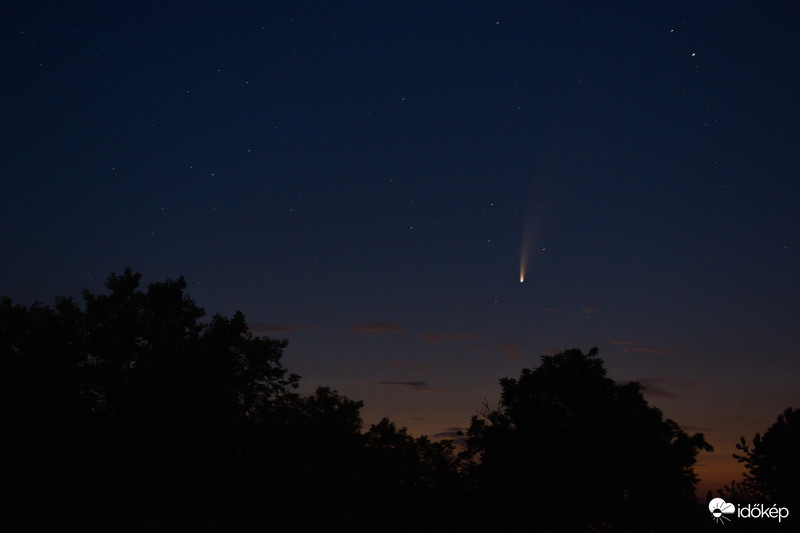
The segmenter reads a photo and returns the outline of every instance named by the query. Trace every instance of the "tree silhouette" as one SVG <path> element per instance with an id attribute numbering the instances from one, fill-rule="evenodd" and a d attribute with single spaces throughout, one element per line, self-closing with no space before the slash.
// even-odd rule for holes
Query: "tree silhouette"
<path id="1" fill-rule="evenodd" d="M 406 428 L 399 428 L 387 418 L 383 418 L 379 423 L 372 425 L 365 435 L 367 460 L 366 483 L 371 494 L 380 494 L 381 498 L 376 503 L 378 512 L 373 520 L 374 525 L 378 530 L 398 531 L 408 527 L 418 531 L 421 527 L 443 524 L 453 524 L 458 504 L 463 504 L 464 495 L 458 462 L 453 442 L 448 440 L 434 442 L 425 436 L 415 438 L 407 432 Z M 403 527 L 398 529 L 400 523 Z"/>
<path id="2" fill-rule="evenodd" d="M 268 457 L 254 455 L 267 460 L 269 466 L 254 483 L 263 485 L 268 480 L 280 480 L 277 486 L 267 488 L 265 495 L 273 501 L 279 502 L 285 517 L 265 516 L 262 521 L 280 525 L 290 531 L 327 531 L 338 528 L 355 530 L 363 520 L 359 507 L 363 502 L 363 470 L 361 453 L 363 444 L 360 413 L 362 402 L 350 400 L 327 387 L 319 387 L 312 396 L 298 398 L 296 403 L 265 426 L 262 433 L 272 441 L 263 448 L 270 451 Z M 254 501 L 256 507 L 264 505 Z"/>
<path id="3" fill-rule="evenodd" d="M 386 420 L 362 434 L 361 404 L 323 386 L 307 397 L 298 393 L 299 376 L 288 372 L 281 362 L 287 341 L 251 335 L 242 313 L 201 322 L 206 313 L 186 295 L 183 277 L 139 288 L 141 276 L 128 270 L 108 277 L 106 294 L 83 293 L 83 307 L 70 299 L 58 298 L 53 308 L 36 303 L 28 309 L 0 298 L 0 426 L 8 451 L 1 458 L 5 484 L 13 489 L 3 526 L 26 531 L 332 531 L 372 531 L 382 522 L 386 531 L 403 531 L 418 517 L 440 515 L 459 481 L 452 444 L 412 437 Z"/>
<path id="4" fill-rule="evenodd" d="M 12 503 L 17 518 L 36 527 L 75 525 L 76 530 L 94 524 L 101 528 L 123 523 L 189 523 L 224 518 L 238 507 L 243 485 L 242 467 L 269 451 L 252 447 L 256 434 L 276 425 L 267 423 L 299 402 L 295 389 L 300 377 L 287 372 L 280 362 L 286 342 L 250 335 L 243 315 L 237 312 L 231 319 L 216 315 L 207 323 L 198 322 L 205 313 L 186 295 L 184 278 L 148 285 L 146 292 L 139 289 L 140 274 L 126 270 L 122 275 L 110 275 L 106 284 L 109 294 L 83 293 L 84 310 L 70 299 L 58 298 L 54 309 L 37 303 L 28 309 L 0 300 L 0 356 L 2 360 L 2 429 L 11 450 L 5 457 L 8 484 L 14 487 Z"/>
<path id="5" fill-rule="evenodd" d="M 735 446 L 741 453 L 732 455 L 747 468 L 743 480 L 739 483 L 734 482 L 720 492 L 728 498 L 746 503 L 774 503 L 796 509 L 800 503 L 800 487 L 797 482 L 800 477 L 800 409 L 787 408 L 767 430 L 763 436 L 758 432 L 749 445 L 743 436 Z"/>
<path id="6" fill-rule="evenodd" d="M 36 518 L 45 523 L 50 515 L 72 519 L 79 501 L 77 494 L 92 481 L 84 469 L 90 439 L 92 398 L 86 391 L 81 365 L 83 359 L 80 326 L 81 313 L 72 301 L 58 298 L 54 309 L 37 303 L 28 308 L 12 304 L 8 298 L 2 298 L 0 302 L 0 427 L 6 452 L 1 456 L 4 485 L 9 488 L 4 503 L 11 512 L 6 515 L 7 523 L 13 524 L 15 516 Z"/>
<path id="7" fill-rule="evenodd" d="M 560 531 L 612 524 L 641 530 L 657 522 L 670 529 L 688 529 L 696 480 L 692 468 L 699 450 L 711 449 L 700 433 L 691 437 L 644 400 L 638 383 L 617 384 L 608 378 L 595 348 L 585 355 L 576 349 L 543 358 L 540 368 L 523 370 L 518 379 L 502 378 L 500 406 L 472 419 L 464 452 L 457 455 L 454 443 L 413 436 L 386 418 L 362 431 L 361 405 L 324 386 L 307 396 L 298 393 L 299 377 L 283 367 L 284 340 L 251 335 L 243 315 L 205 317 L 205 311 L 186 295 L 183 277 L 139 288 L 141 275 L 128 271 L 108 277 L 106 294 L 83 293 L 83 305 L 60 297 L 52 308 L 38 303 L 26 308 L 0 298 L 0 428 L 8 451 L 0 459 L 5 485 L 12 488 L 3 525 L 23 531 L 388 531 L 473 531 L 547 528 Z M 772 429 L 751 449 L 744 450 L 759 480 L 770 470 L 772 442 L 785 442 L 787 431 L 796 427 L 796 412 L 786 412 L 779 421 L 789 429 Z"/>
<path id="8" fill-rule="evenodd" d="M 575 530 L 605 523 L 640 528 L 658 526 L 670 530 L 690 520 L 696 509 L 694 489 L 698 480 L 692 469 L 699 451 L 712 449 L 701 434 L 686 435 L 673 420 L 664 420 L 660 410 L 647 404 L 638 383 L 618 384 L 606 377 L 606 371 L 594 347 L 587 355 L 575 349 L 543 357 L 541 365 L 534 370 L 524 369 L 518 379 L 506 378 L 500 380 L 501 396 L 499 407 L 473 417 L 466 435 L 468 439 L 467 454 L 474 458 L 470 471 L 479 493 L 493 516 L 506 517 L 508 528 L 536 525 L 544 529 Z M 657 513 L 656 509 L 669 509 L 669 516 Z"/>

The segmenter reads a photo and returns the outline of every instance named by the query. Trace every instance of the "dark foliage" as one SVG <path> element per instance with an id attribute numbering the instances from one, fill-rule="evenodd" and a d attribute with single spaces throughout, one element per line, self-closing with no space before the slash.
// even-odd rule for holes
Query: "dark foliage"
<path id="1" fill-rule="evenodd" d="M 0 299 L 1 425 L 8 451 L 3 458 L 4 483 L 12 491 L 4 524 L 23 530 L 60 531 L 247 531 L 251 530 L 290 531 L 372 530 L 376 522 L 385 522 L 385 531 L 400 531 L 432 511 L 439 493 L 459 480 L 451 443 L 415 439 L 386 420 L 362 434 L 361 405 L 324 386 L 308 397 L 297 393 L 299 378 L 281 365 L 286 341 L 253 336 L 239 311 L 231 319 L 217 315 L 202 323 L 205 312 L 186 295 L 183 278 L 148 285 L 146 291 L 139 290 L 140 274 L 128 271 L 108 277 L 106 294 L 83 293 L 83 308 L 70 299 L 58 299 L 53 308 L 38 304 L 25 308 Z"/>
<path id="2" fill-rule="evenodd" d="M 458 522 L 458 511 L 463 504 L 465 495 L 458 470 L 457 456 L 451 441 L 432 442 L 425 436 L 416 438 L 408 434 L 404 427 L 398 430 L 386 417 L 377 424 L 373 425 L 365 435 L 366 464 L 369 469 L 364 478 L 371 494 L 381 494 L 381 499 L 373 504 L 378 511 L 374 525 L 380 531 L 392 530 L 399 512 L 417 530 L 427 524 L 440 523 L 452 525 Z"/>
<path id="3" fill-rule="evenodd" d="M 574 349 L 542 358 L 542 364 L 535 370 L 524 369 L 519 379 L 505 378 L 500 381 L 502 391 L 499 408 L 473 417 L 468 433 L 468 452 L 475 460 L 471 469 L 477 488 L 496 515 L 504 517 L 510 530 L 536 524 L 542 529 L 583 530 L 593 525 L 609 524 L 639 530 L 647 528 L 673 530 L 683 522 L 690 524 L 698 511 L 693 492 L 697 481 L 692 469 L 698 452 L 712 449 L 700 433 L 690 437 L 672 421 L 663 419 L 661 411 L 647 404 L 637 383 L 617 384 L 608 377 L 595 348 L 586 354 Z M 655 509 L 670 509 L 667 517 Z"/>
<path id="4" fill-rule="evenodd" d="M 187 285 L 182 278 L 149 285 L 146 292 L 138 289 L 140 275 L 127 270 L 121 276 L 111 275 L 107 281 L 108 295 L 84 294 L 84 311 L 73 300 L 58 299 L 54 309 L 39 305 L 26 309 L 4 300 L 0 303 L 3 368 L 2 428 L 10 443 L 7 480 L 14 489 L 13 506 L 19 520 L 77 528 L 156 522 L 171 524 L 190 516 L 196 522 L 221 519 L 235 510 L 244 487 L 239 473 L 245 461 L 261 460 L 247 455 L 245 442 L 262 421 L 296 398 L 297 376 L 287 373 L 280 361 L 286 342 L 251 336 L 240 312 L 230 319 L 215 315 L 208 324 L 198 322 L 205 312 L 183 293 Z"/>
<path id="5" fill-rule="evenodd" d="M 746 503 L 768 503 L 795 509 L 800 509 L 800 425 L 800 409 L 787 408 L 767 430 L 763 435 L 757 433 L 749 445 L 743 436 L 735 447 L 741 452 L 733 455 L 746 469 L 743 480 L 739 482 L 734 481 L 720 493 L 731 501 Z"/>
<path id="6" fill-rule="evenodd" d="M 282 362 L 286 341 L 251 335 L 242 313 L 203 320 L 205 312 L 186 295 L 183 278 L 139 287 L 140 275 L 128 271 L 108 278 L 106 295 L 84 292 L 82 306 L 70 299 L 57 299 L 53 307 L 36 304 L 27 308 L 0 299 L 0 427 L 8 450 L 1 459 L 5 485 L 11 489 L 3 525 L 23 531 L 503 531 L 647 530 L 696 530 L 693 467 L 698 451 L 711 449 L 701 434 L 689 436 L 643 399 L 638 383 L 618 384 L 609 379 L 595 349 L 586 354 L 576 350 L 543 357 L 541 367 L 501 381 L 501 405 L 473 418 L 460 454 L 453 442 L 414 437 L 385 418 L 365 431 L 360 414 L 361 404 L 323 386 L 307 397 L 297 392 L 299 377 L 287 371 Z M 796 453 L 797 411 L 787 411 L 763 438 L 757 435 L 753 448 L 742 448 L 752 474 L 751 485 L 776 496 L 792 489 L 775 471 L 797 475 L 784 461 L 786 453 Z"/>

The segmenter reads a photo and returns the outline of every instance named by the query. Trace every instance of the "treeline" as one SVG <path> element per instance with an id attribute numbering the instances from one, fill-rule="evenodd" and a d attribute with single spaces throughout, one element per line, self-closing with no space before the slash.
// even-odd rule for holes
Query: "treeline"
<path id="1" fill-rule="evenodd" d="M 205 314 L 186 294 L 184 278 L 151 284 L 141 291 L 139 274 L 128 271 L 107 278 L 108 294 L 83 293 L 82 305 L 62 297 L 52 307 L 39 304 L 25 307 L 0 299 L 0 425 L 6 449 L 2 465 L 8 512 L 2 519 L 9 528 L 27 531 L 589 531 L 656 531 L 697 530 L 708 525 L 708 510 L 693 497 L 697 479 L 692 469 L 699 451 L 712 449 L 701 434 L 689 435 L 644 400 L 638 383 L 618 384 L 609 379 L 595 348 L 585 355 L 577 349 L 545 357 L 537 370 L 523 370 L 519 379 L 502 379 L 500 406 L 472 418 L 463 446 L 413 436 L 386 419 L 368 428 L 362 428 L 361 405 L 324 386 L 308 397 L 297 392 L 300 377 L 287 371 L 282 361 L 286 341 L 251 335 L 242 313 L 202 320 Z M 767 490 L 751 480 L 747 490 Z M 755 449 L 743 448 L 751 462 Z"/>

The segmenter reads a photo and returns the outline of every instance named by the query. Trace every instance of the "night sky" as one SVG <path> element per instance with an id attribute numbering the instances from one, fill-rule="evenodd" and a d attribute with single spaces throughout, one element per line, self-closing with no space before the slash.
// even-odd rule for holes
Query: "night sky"
<path id="1" fill-rule="evenodd" d="M 2 55 L 0 174 L 0 293 L 25 306 L 61 295 L 80 297 L 81 288 L 103 293 L 106 276 L 130 266 L 146 283 L 185 276 L 191 297 L 210 314 L 243 311 L 254 332 L 289 339 L 284 365 L 303 377 L 303 392 L 325 384 L 366 403 L 362 413 L 368 425 L 386 415 L 416 435 L 453 436 L 486 401 L 494 408 L 499 398 L 498 379 L 538 365 L 541 354 L 598 346 L 612 379 L 642 381 L 647 399 L 690 432 L 702 431 L 717 451 L 700 456 L 701 489 L 721 487 L 743 471 L 731 456 L 738 438 L 764 431 L 787 406 L 800 407 L 800 179 L 800 8 L 796 2 L 610 2 L 231 2 L 85 3 L 24 1 L 1 7 Z"/>

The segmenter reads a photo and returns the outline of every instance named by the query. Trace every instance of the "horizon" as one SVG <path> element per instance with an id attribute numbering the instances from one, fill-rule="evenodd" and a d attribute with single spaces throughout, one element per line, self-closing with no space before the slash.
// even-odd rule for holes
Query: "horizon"
<path id="1" fill-rule="evenodd" d="M 5 7 L 4 14 L 6 97 L 1 105 L 9 139 L 3 146 L 0 293 L 23 305 L 104 290 L 105 277 L 129 266 L 149 283 L 184 275 L 188 294 L 211 315 L 242 311 L 254 333 L 289 339 L 285 366 L 302 377 L 303 392 L 326 385 L 365 405 L 361 412 L 367 426 L 386 416 L 415 435 L 450 434 L 466 425 L 483 400 L 497 403 L 500 379 L 537 366 L 540 356 L 566 349 L 598 346 L 609 376 L 617 382 L 640 381 L 647 401 L 691 433 L 702 432 L 715 450 L 698 457 L 699 496 L 741 477 L 743 469 L 732 456 L 739 438 L 763 433 L 787 407 L 800 407 L 796 376 L 800 374 L 800 231 L 800 98 L 796 36 L 797 5 L 727 6 L 722 10 L 688 3 L 599 6 L 589 2 L 521 6 L 511 3 L 352 5 L 301 4 L 200 6 L 189 2 L 85 8 L 49 1 Z"/>
<path id="2" fill-rule="evenodd" d="M 492 409 L 499 406 L 500 378 L 517 378 L 524 368 L 536 369 L 542 356 L 559 354 L 571 348 L 588 349 L 578 346 L 571 346 L 536 355 L 525 353 L 521 347 L 500 343 L 493 347 L 477 348 L 481 342 L 470 334 L 415 333 L 391 322 L 347 323 L 345 337 L 371 339 L 376 343 L 383 337 L 388 345 L 394 335 L 409 336 L 411 342 L 434 349 L 443 343 L 450 343 L 470 351 L 480 350 L 487 355 L 493 351 L 505 355 L 506 374 L 471 381 L 468 388 L 482 386 L 483 393 L 472 398 L 459 398 L 460 419 L 453 416 L 452 404 L 443 399 L 449 390 L 435 387 L 427 381 L 374 381 L 345 379 L 339 384 L 331 382 L 310 382 L 306 375 L 292 364 L 293 347 L 292 334 L 307 331 L 307 336 L 323 336 L 330 331 L 310 326 L 290 326 L 271 323 L 248 323 L 248 329 L 253 335 L 288 340 L 282 361 L 287 370 L 300 376 L 299 392 L 310 395 L 319 387 L 329 387 L 351 400 L 365 402 L 360 412 L 364 423 L 362 433 L 385 417 L 415 436 L 426 436 L 434 440 L 454 440 L 459 447 L 461 438 L 454 433 L 460 430 L 466 430 L 472 415 L 481 415 L 484 399 Z M 676 403 L 682 394 L 699 386 L 701 382 L 695 379 L 678 382 L 658 377 L 620 378 L 614 375 L 602 346 L 598 346 L 598 356 L 603 362 L 608 378 L 619 384 L 639 382 L 648 404 L 661 410 L 666 418 L 673 419 L 687 434 L 702 433 L 714 448 L 713 452 L 701 451 L 694 469 L 699 478 L 695 493 L 701 503 L 709 490 L 715 498 L 720 490 L 734 480 L 741 482 L 744 466 L 732 457 L 740 436 L 750 443 L 757 432 L 763 434 L 788 405 L 777 410 L 772 417 L 766 416 L 761 425 L 749 433 L 741 429 L 745 424 L 725 429 L 725 435 L 739 435 L 720 443 L 719 429 L 688 424 L 673 416 L 663 406 Z M 376 364 L 367 371 L 380 372 L 390 368 L 404 375 L 417 375 L 428 370 L 426 363 L 411 363 L 405 360 L 390 359 L 382 365 Z M 676 353 L 660 349 L 636 346 L 631 342 L 612 338 L 607 345 L 619 347 L 618 352 L 636 352 L 666 356 Z M 198 322 L 207 324 L 215 314 L 230 316 L 235 310 L 226 315 L 217 311 L 211 312 L 194 298 L 189 284 L 185 293 L 207 312 Z M 316 354 L 306 353 L 309 365 L 316 366 L 319 360 Z M 145 289 L 148 284 L 165 280 L 145 279 L 144 275 L 139 288 Z M 72 298 L 81 305 L 82 295 L 61 295 Z M 35 301 L 50 306 L 55 298 Z M 379 398 L 375 407 L 365 397 Z M 762 420 L 754 420 L 749 424 L 755 427 Z M 720 451 L 723 446 L 729 453 L 721 456 Z M 584 314 L 593 314 L 595 310 L 584 310 Z M 168 276 L 167 279 L 177 279 L 183 276 Z M 31 305 L 20 302 L 11 301 L 15 304 Z"/>

